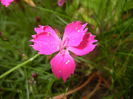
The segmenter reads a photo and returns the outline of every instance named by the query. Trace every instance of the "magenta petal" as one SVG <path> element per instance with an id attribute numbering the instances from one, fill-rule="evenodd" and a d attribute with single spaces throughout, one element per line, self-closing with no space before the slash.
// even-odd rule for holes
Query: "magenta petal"
<path id="1" fill-rule="evenodd" d="M 55 30 L 54 32 L 54 28 L 53 30 L 50 26 L 45 26 L 39 25 L 39 27 L 34 28 L 34 31 L 38 34 L 46 32 L 51 34 L 55 37 L 58 38 L 58 35 L 57 37 Z M 34 35 L 33 34 L 33 36 L 34 36 Z"/>
<path id="2" fill-rule="evenodd" d="M 70 55 L 68 51 L 64 51 L 60 52 L 52 59 L 50 63 L 52 67 L 52 70 L 54 74 L 57 78 L 63 78 L 64 82 L 66 81 L 69 76 L 70 78 L 70 75 L 74 73 L 75 67 L 75 61 L 74 60 Z"/>
<path id="3" fill-rule="evenodd" d="M 66 0 L 58 0 L 58 6 L 63 6 L 63 4 L 64 4 Z"/>
<path id="4" fill-rule="evenodd" d="M 87 24 L 83 24 L 79 21 L 75 21 L 77 22 L 73 22 L 69 24 L 66 26 L 63 38 L 63 40 L 64 42 L 67 38 L 68 42 L 67 46 L 78 46 L 82 40 L 83 38 L 83 37 L 87 31 L 87 28 L 85 28 Z"/>
<path id="5" fill-rule="evenodd" d="M 32 47 L 36 50 L 39 51 L 39 54 L 49 55 L 57 51 L 59 51 L 61 41 L 58 37 L 53 29 L 49 29 L 51 28 L 48 26 L 40 26 L 40 28 L 35 28 L 35 31 L 38 33 L 36 35 L 32 35 L 33 39 L 31 40 L 33 43 Z"/>
<path id="6" fill-rule="evenodd" d="M 43 27 L 44 29 L 44 26 L 40 25 L 39 26 L 39 27 L 34 28 L 34 31 L 38 34 L 45 32 L 44 31 Z"/>
<path id="7" fill-rule="evenodd" d="M 81 56 L 89 53 L 94 50 L 94 49 L 96 46 L 96 44 L 93 44 L 98 41 L 94 39 L 96 37 L 90 33 L 89 33 L 85 35 L 82 42 L 81 42 L 79 46 L 75 47 L 69 47 L 68 50 L 72 51 L 74 53 L 79 56 Z"/>
<path id="8" fill-rule="evenodd" d="M 1 3 L 7 7 L 11 4 L 10 3 L 14 1 L 15 0 L 1 0 Z"/>

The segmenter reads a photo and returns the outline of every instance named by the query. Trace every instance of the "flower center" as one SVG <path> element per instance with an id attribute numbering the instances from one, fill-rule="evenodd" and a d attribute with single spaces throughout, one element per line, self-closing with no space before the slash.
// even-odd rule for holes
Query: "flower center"
<path id="1" fill-rule="evenodd" d="M 66 49 L 67 47 L 67 46 L 69 39 L 67 38 L 64 39 L 66 40 L 63 40 L 60 47 L 60 51 Z"/>

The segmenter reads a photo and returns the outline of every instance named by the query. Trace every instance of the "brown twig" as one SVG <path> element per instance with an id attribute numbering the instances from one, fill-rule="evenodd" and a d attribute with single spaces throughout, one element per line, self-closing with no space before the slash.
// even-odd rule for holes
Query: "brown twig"
<path id="1" fill-rule="evenodd" d="M 87 81 L 85 82 L 80 86 L 74 89 L 67 92 L 68 93 L 63 94 L 53 97 L 53 99 L 64 99 L 65 98 L 69 95 L 73 93 L 78 91 L 84 87 L 90 82 L 94 79 L 93 78 L 98 74 L 96 72 L 94 73 L 90 76 L 89 77 Z"/>
<path id="2" fill-rule="evenodd" d="M 107 80 L 102 77 L 101 78 L 102 80 L 105 85 L 106 88 L 109 88 L 110 86 L 109 80 Z"/>
<path id="3" fill-rule="evenodd" d="M 90 94 L 87 95 L 87 98 L 90 99 L 95 93 L 97 91 L 101 88 L 100 87 L 102 80 L 100 76 L 98 82 L 96 86 L 90 93 Z"/>
<path id="4" fill-rule="evenodd" d="M 101 74 L 97 72 L 97 75 L 99 79 L 97 84 L 95 88 L 87 95 L 82 98 L 83 99 L 90 99 L 95 93 L 97 91 L 100 89 L 100 86 L 102 82 L 104 83 L 106 88 L 109 88 L 110 86 L 109 80 L 107 80 L 103 77 L 100 75 Z"/>
<path id="5" fill-rule="evenodd" d="M 110 76 L 108 80 L 106 80 L 103 76 L 102 77 L 100 73 L 97 73 L 97 74 L 103 83 L 104 83 L 105 87 L 109 89 L 110 85 L 110 81 L 109 83 L 110 80 Z"/>

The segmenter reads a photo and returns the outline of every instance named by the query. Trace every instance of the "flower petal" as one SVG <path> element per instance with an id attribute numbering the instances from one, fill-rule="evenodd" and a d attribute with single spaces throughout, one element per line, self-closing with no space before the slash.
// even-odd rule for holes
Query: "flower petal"
<path id="1" fill-rule="evenodd" d="M 7 7 L 11 4 L 10 3 L 14 1 L 15 0 L 1 0 L 1 3 Z"/>
<path id="2" fill-rule="evenodd" d="M 32 40 L 29 40 L 33 42 L 33 45 L 31 45 L 35 50 L 39 51 L 39 54 L 49 55 L 59 50 L 60 45 L 61 41 L 58 37 L 55 32 L 51 27 L 47 26 L 39 26 L 39 28 L 35 28 L 35 31 L 38 33 L 36 35 L 32 35 L 33 40 L 32 38 Z"/>
<path id="3" fill-rule="evenodd" d="M 63 41 L 66 41 L 66 38 L 68 42 L 67 46 L 78 46 L 82 40 L 83 38 L 83 37 L 87 31 L 87 28 L 85 28 L 87 24 L 83 24 L 79 21 L 74 21 L 76 22 L 73 22 L 67 25 L 65 29 L 65 32 L 63 37 Z"/>
<path id="4" fill-rule="evenodd" d="M 58 0 L 58 6 L 63 6 L 63 4 L 64 4 L 66 0 Z"/>
<path id="5" fill-rule="evenodd" d="M 38 34 L 42 33 L 47 32 L 51 34 L 55 37 L 58 38 L 58 37 L 54 29 L 53 29 L 49 26 L 45 26 L 39 25 L 39 27 L 34 28 L 34 31 Z"/>
<path id="6" fill-rule="evenodd" d="M 81 56 L 89 53 L 94 50 L 94 49 L 96 46 L 96 44 L 93 44 L 98 41 L 94 39 L 96 37 L 90 33 L 87 34 L 85 34 L 85 35 L 82 42 L 78 45 L 80 46 L 74 47 L 69 47 L 68 50 L 72 51 L 74 53 L 79 56 Z"/>
<path id="7" fill-rule="evenodd" d="M 57 78 L 63 78 L 64 82 L 65 82 L 70 75 L 74 73 L 75 67 L 75 61 L 74 60 L 70 55 L 68 51 L 62 50 L 64 51 L 59 52 L 51 61 L 50 63 L 52 67 L 52 70 L 54 74 Z"/>

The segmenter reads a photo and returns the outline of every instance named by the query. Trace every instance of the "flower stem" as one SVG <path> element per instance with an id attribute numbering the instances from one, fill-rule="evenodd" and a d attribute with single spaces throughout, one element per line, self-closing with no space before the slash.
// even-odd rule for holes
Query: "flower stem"
<path id="1" fill-rule="evenodd" d="M 35 55 L 26 61 L 23 62 L 12 68 L 1 75 L 0 74 L 0 79 L 4 77 L 17 69 L 23 66 L 32 61 L 40 55 L 38 54 Z"/>

